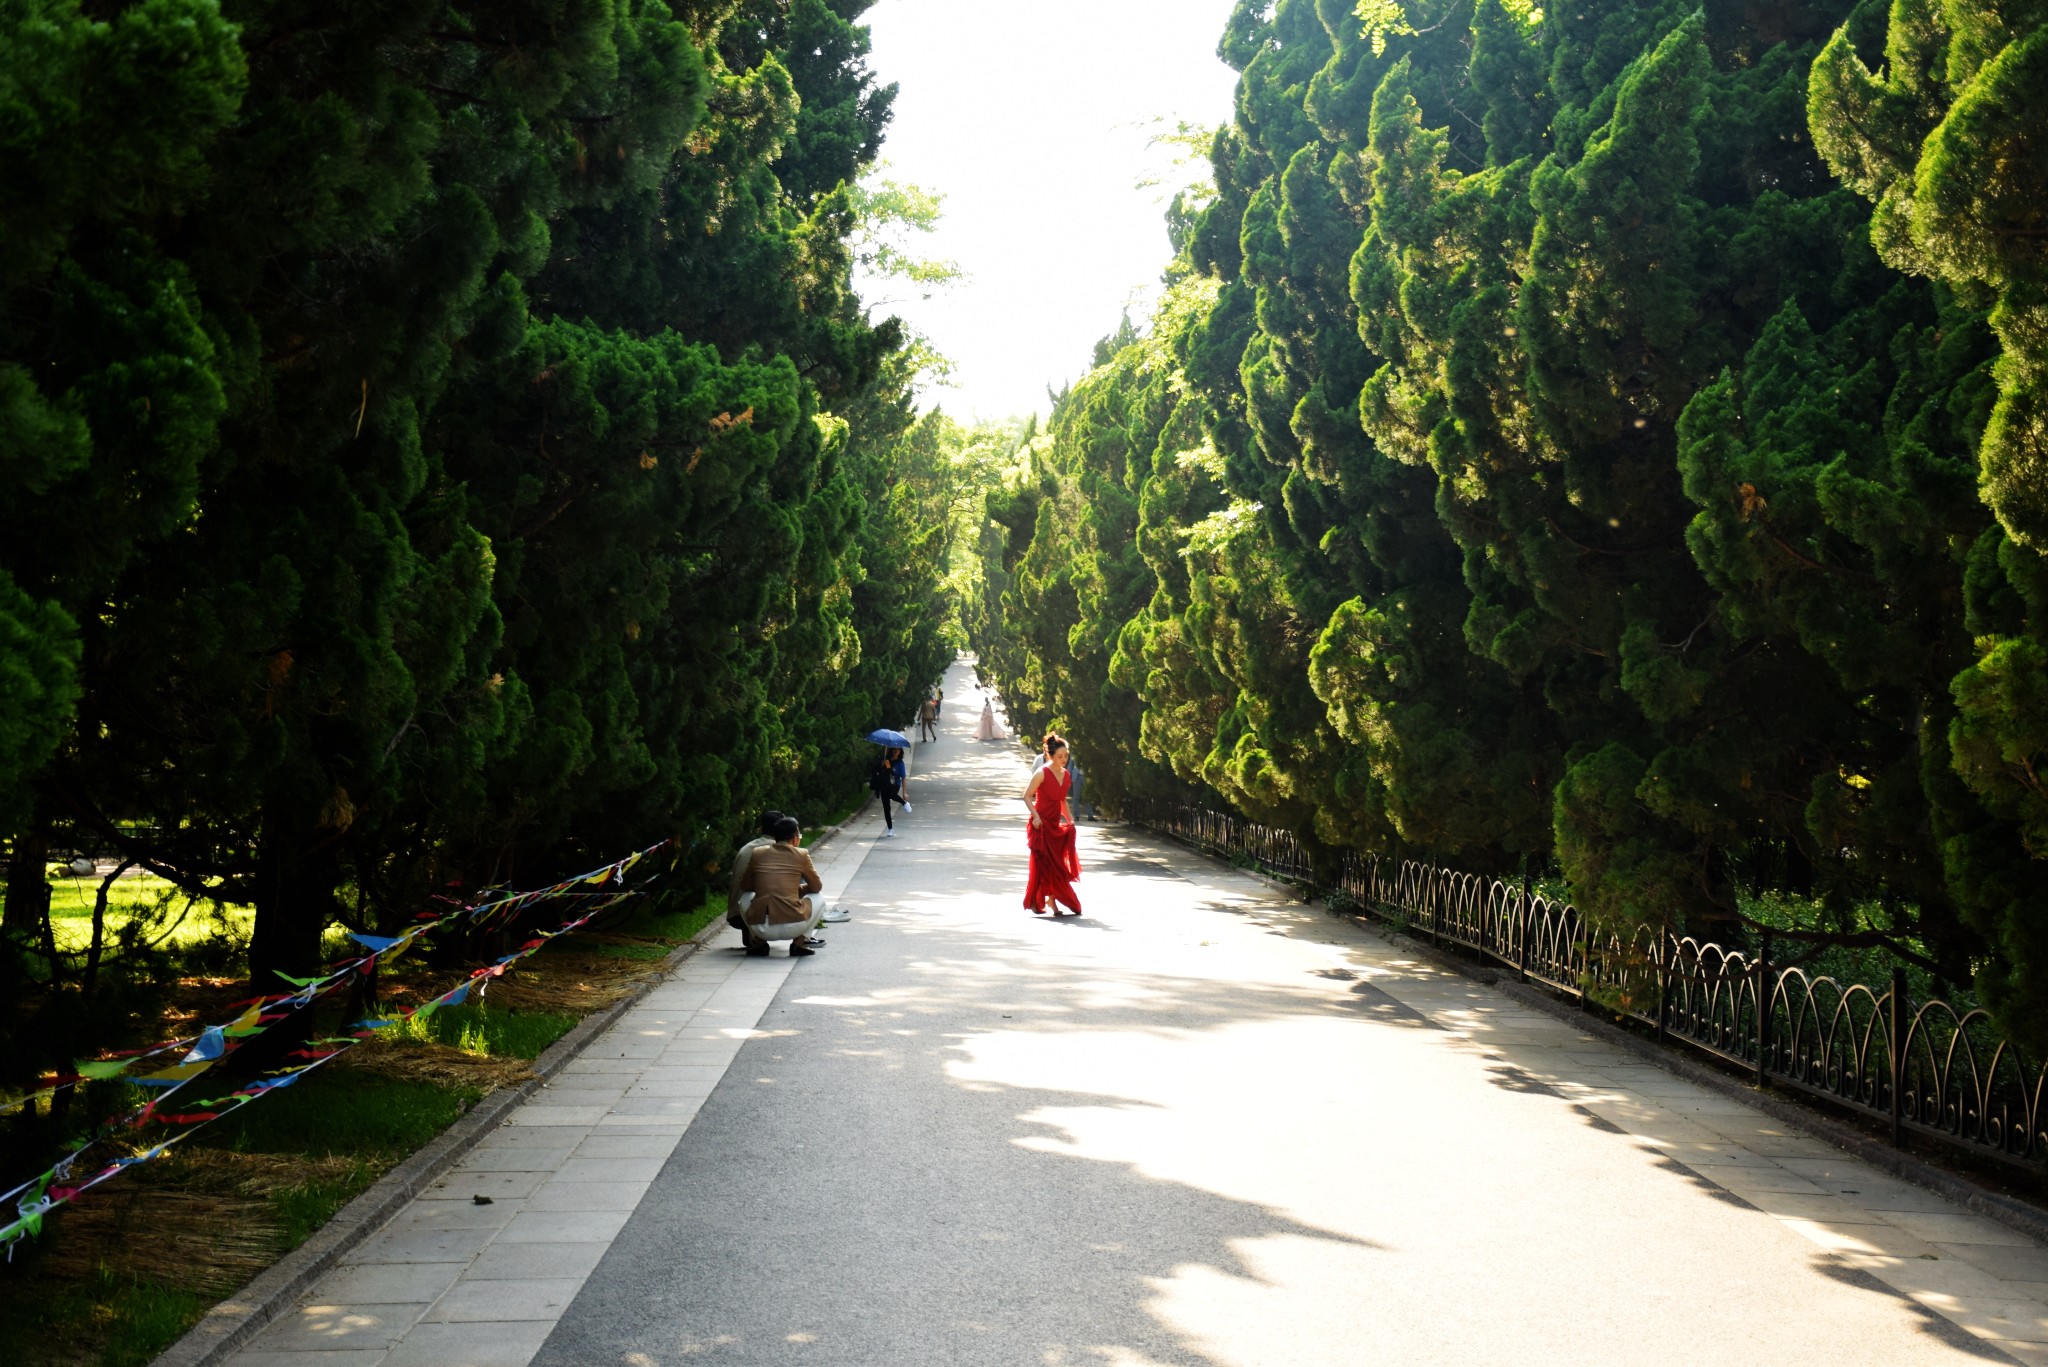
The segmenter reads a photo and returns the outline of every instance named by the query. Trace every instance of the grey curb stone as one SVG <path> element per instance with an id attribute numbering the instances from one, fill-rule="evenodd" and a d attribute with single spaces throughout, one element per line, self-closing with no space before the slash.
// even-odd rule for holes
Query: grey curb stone
<path id="1" fill-rule="evenodd" d="M 151 1362 L 151 1367 L 217 1367 L 291 1307 L 316 1281 L 448 1171 L 524 1102 L 726 927 L 723 916 L 719 916 L 664 959 L 659 973 L 612 1005 L 586 1017 L 535 1060 L 533 1080 L 491 1093 L 443 1132 L 356 1197 L 306 1241 L 213 1308 L 180 1339 Z M 841 826 L 821 828 L 806 847 L 815 850 L 841 831 Z"/>

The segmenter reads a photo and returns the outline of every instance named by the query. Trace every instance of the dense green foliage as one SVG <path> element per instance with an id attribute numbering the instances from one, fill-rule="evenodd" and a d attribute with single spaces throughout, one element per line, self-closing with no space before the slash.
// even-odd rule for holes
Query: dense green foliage
<path id="1" fill-rule="evenodd" d="M 1761 903 L 1802 905 L 1807 936 L 1891 947 L 1955 982 L 1975 976 L 2014 1024 L 2048 1040 L 2048 627 L 2048 479 L 2041 394 L 2048 361 L 2048 198 L 2036 129 L 2048 104 L 2048 12 L 1951 0 L 1817 0 L 1773 6 L 1608 0 L 1537 10 L 1523 0 L 1245 1 L 1221 41 L 1240 77 L 1236 119 L 1215 137 L 1213 191 L 1176 202 L 1167 300 L 1147 333 L 1108 338 L 989 512 L 987 602 L 972 621 L 977 647 L 1024 720 L 1071 729 L 1104 797 L 1199 795 L 1311 834 L 1324 858 L 1343 846 L 1426 855 L 1478 869 L 1558 869 L 1586 910 L 1616 926 L 1662 923 L 1736 936 Z"/>
<path id="2" fill-rule="evenodd" d="M 940 598 L 949 546 L 898 486 L 936 477 L 914 438 L 916 362 L 894 322 L 873 323 L 849 284 L 853 244 L 863 230 L 854 183 L 876 158 L 894 93 L 867 72 L 866 0 L 533 0 L 335 6 L 238 0 L 6 0 L 0 17 L 0 449 L 0 832 L 9 838 L 7 997 L 57 1052 L 88 1042 L 57 1019 L 75 997 L 12 990 L 76 974 L 45 942 L 44 854 L 78 830 L 197 895 L 255 906 L 250 971 L 305 971 L 336 920 L 368 931 L 412 915 L 429 891 L 538 880 L 676 833 L 709 866 L 764 804 L 831 817 L 855 799 L 866 729 L 901 722 L 951 653 Z M 10 1079 L 69 1057 L 10 1049 Z"/>
<path id="3" fill-rule="evenodd" d="M 1815 141 L 1842 182 L 1876 202 L 1869 237 L 1885 261 L 1905 274 L 1939 282 L 1976 327 L 1987 325 L 1997 340 L 1994 399 L 1978 376 L 1948 388 L 1947 408 L 1968 424 L 1948 442 L 1941 503 L 1968 511 L 1948 527 L 1950 558 L 1964 561 L 1959 596 L 1952 572 L 1941 580 L 1952 633 L 1944 664 L 1968 658 L 1950 686 L 1947 733 L 1953 769 L 1970 791 L 1939 805 L 1948 880 L 1957 900 L 1998 951 L 1985 971 L 1995 995 L 2048 1035 L 2048 887 L 2040 860 L 2048 857 L 2048 450 L 2048 166 L 2040 152 L 2048 95 L 2048 5 L 1990 6 L 1947 0 L 1899 0 L 1870 66 L 1847 31 L 1836 35 L 1814 65 L 1809 104 Z M 1921 465 L 1918 433 L 1899 443 L 1910 470 Z M 1999 525 L 1987 527 L 1968 495 L 1971 480 Z M 1917 519 L 1918 508 L 1885 508 L 1894 524 Z M 1942 549 L 1937 529 L 1924 528 L 1918 537 Z M 1958 595 L 1966 641 L 1953 628 Z M 1980 430 L 1972 465 L 1965 438 Z M 1938 333 L 1921 350 L 1940 356 Z"/>

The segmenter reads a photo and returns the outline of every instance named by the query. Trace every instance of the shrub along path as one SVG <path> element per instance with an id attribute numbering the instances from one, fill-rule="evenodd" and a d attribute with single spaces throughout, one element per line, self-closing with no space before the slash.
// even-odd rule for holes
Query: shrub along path
<path id="1" fill-rule="evenodd" d="M 813 960 L 746 960 L 730 942 L 710 947 L 541 1098 L 240 1358 L 241 1367 L 588 1367 L 592 1364 L 1174 1364 L 1796 1362 L 1842 1357 L 1863 1364 L 2048 1363 L 2048 1249 L 1466 979 L 1434 969 L 1245 875 L 1131 831 L 1083 828 L 1085 919 L 1035 920 L 1021 910 L 1021 767 L 1014 749 L 967 740 L 982 699 L 956 667 L 941 741 L 920 749 L 911 815 L 886 845 L 858 827 L 831 854 L 856 915 Z"/>

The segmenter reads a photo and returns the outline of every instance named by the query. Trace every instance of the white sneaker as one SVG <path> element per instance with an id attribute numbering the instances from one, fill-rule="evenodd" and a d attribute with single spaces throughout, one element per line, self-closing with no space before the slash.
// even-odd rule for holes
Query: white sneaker
<path id="1" fill-rule="evenodd" d="M 893 838 L 894 833 L 893 828 L 885 829 L 883 835 L 879 838 L 884 839 Z"/>
<path id="2" fill-rule="evenodd" d="M 907 815 L 912 813 L 912 806 L 906 802 L 902 804 L 902 812 Z"/>
<path id="3" fill-rule="evenodd" d="M 842 909 L 834 908 L 826 913 L 822 919 L 825 923 L 847 922 L 850 918 L 850 913 Z"/>

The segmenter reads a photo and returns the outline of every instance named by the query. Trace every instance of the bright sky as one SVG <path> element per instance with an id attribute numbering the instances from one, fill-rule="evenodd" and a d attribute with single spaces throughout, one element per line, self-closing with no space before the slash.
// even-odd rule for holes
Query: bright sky
<path id="1" fill-rule="evenodd" d="M 1171 250 L 1164 229 L 1165 190 L 1137 187 L 1169 166 L 1172 152 L 1148 147 L 1148 138 L 1182 120 L 1213 126 L 1230 118 L 1235 75 L 1214 55 L 1232 0 L 882 0 L 862 18 L 874 34 L 872 65 L 880 80 L 901 85 L 883 152 L 890 176 L 943 194 L 945 219 L 937 232 L 908 244 L 918 255 L 955 260 L 970 277 L 924 302 L 903 282 L 872 283 L 862 293 L 927 336 L 955 365 L 955 386 L 930 395 L 960 418 L 997 418 L 1047 410 L 1046 392 L 1084 373 L 1094 341 L 1113 331 L 1128 300 L 1141 323 Z"/>

